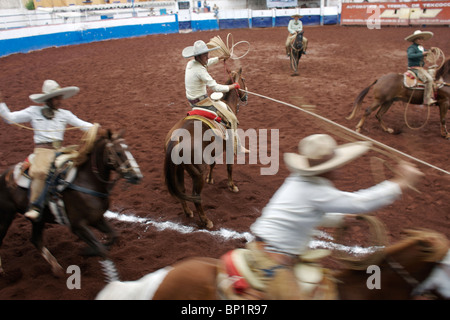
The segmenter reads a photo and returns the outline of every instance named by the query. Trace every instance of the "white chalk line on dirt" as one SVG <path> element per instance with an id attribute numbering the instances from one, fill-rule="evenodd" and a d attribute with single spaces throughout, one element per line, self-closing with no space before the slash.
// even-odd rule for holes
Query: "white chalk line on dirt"
<path id="1" fill-rule="evenodd" d="M 208 234 L 214 237 L 220 237 L 226 240 L 235 240 L 244 239 L 248 242 L 254 240 L 254 236 L 249 232 L 243 232 L 241 233 L 230 229 L 222 228 L 216 231 L 212 231 L 203 229 L 197 229 L 193 227 L 183 225 L 169 221 L 162 221 L 164 222 L 157 221 L 147 218 L 138 217 L 120 213 L 116 213 L 109 210 L 105 212 L 105 218 L 117 220 L 122 222 L 135 223 L 155 227 L 158 231 L 169 230 L 176 231 L 183 234 L 196 233 L 203 233 Z M 333 238 L 328 234 L 322 231 L 318 231 L 315 238 L 322 238 L 327 240 L 311 240 L 309 247 L 312 249 L 325 249 L 343 251 L 355 256 L 369 254 L 381 249 L 381 247 L 371 247 L 349 246 L 338 244 L 332 242 Z"/>

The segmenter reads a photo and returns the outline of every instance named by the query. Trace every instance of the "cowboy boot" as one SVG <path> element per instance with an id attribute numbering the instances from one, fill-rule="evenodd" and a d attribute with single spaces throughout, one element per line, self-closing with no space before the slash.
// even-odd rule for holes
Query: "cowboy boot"
<path id="1" fill-rule="evenodd" d="M 32 180 L 30 188 L 31 189 L 30 202 L 30 207 L 28 211 L 24 215 L 28 218 L 34 221 L 38 220 L 41 214 L 42 203 L 45 196 L 45 189 L 46 181 L 44 180 L 36 178 Z"/>

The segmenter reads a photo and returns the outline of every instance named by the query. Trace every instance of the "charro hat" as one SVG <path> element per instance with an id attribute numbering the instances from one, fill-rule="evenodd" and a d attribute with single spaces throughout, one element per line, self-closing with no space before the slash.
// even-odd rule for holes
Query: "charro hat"
<path id="1" fill-rule="evenodd" d="M 209 48 L 208 47 L 204 41 L 200 40 L 199 40 L 195 42 L 193 46 L 186 47 L 182 52 L 182 57 L 187 58 L 203 54 L 220 48 L 221 47 L 217 47 Z"/>
<path id="2" fill-rule="evenodd" d="M 284 153 L 284 159 L 285 163 L 290 171 L 305 176 L 315 176 L 332 170 L 342 166 L 351 161 L 359 157 L 370 149 L 371 143 L 367 141 L 360 141 L 341 145 L 337 145 L 336 141 L 330 136 L 326 134 L 313 134 L 301 140 L 298 147 L 300 153 Z"/>
<path id="3" fill-rule="evenodd" d="M 64 99 L 69 98 L 77 94 L 81 90 L 77 87 L 73 86 L 61 88 L 57 82 L 53 80 L 45 80 L 42 89 L 42 93 L 29 95 L 29 98 L 33 101 L 38 103 L 42 103 L 53 97 L 62 96 Z"/>
<path id="4" fill-rule="evenodd" d="M 291 17 L 293 18 L 297 17 L 300 18 L 304 17 L 299 14 L 293 14 Z"/>
<path id="5" fill-rule="evenodd" d="M 405 38 L 406 41 L 411 41 L 411 42 L 415 40 L 415 39 L 420 37 L 424 39 L 424 40 L 428 40 L 432 38 L 434 34 L 432 32 L 426 31 L 416 30 L 414 33 Z"/>

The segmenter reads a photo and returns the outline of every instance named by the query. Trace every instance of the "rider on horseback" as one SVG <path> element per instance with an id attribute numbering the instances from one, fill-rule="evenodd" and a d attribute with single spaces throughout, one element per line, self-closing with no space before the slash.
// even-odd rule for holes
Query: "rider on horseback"
<path id="1" fill-rule="evenodd" d="M 408 64 L 408 68 L 414 71 L 414 72 L 420 80 L 422 80 L 425 86 L 424 92 L 423 103 L 426 105 L 431 105 L 438 102 L 431 97 L 433 90 L 433 78 L 424 67 L 424 57 L 429 54 L 430 50 L 425 50 L 423 46 L 424 41 L 432 38 L 433 34 L 432 32 L 416 30 L 413 34 L 405 38 L 405 40 L 413 42 L 407 49 Z"/>
<path id="2" fill-rule="evenodd" d="M 198 40 L 191 46 L 185 48 L 182 53 L 183 57 L 186 58 L 194 57 L 194 60 L 190 60 L 187 64 L 185 74 L 185 82 L 186 96 L 192 108 L 201 108 L 209 110 L 217 115 L 217 106 L 207 94 L 207 86 L 215 92 L 228 92 L 234 89 L 240 89 L 239 83 L 235 83 L 228 85 L 222 85 L 217 83 L 208 72 L 207 68 L 219 62 L 220 59 L 224 60 L 227 58 L 219 57 L 209 58 L 209 52 L 220 48 L 219 47 L 209 48 L 204 41 Z M 231 112 L 227 112 L 227 114 L 222 114 L 230 124 L 230 128 L 237 128 L 238 121 L 235 115 Z M 240 145 L 240 152 L 244 153 L 248 153 L 247 149 Z"/>
<path id="3" fill-rule="evenodd" d="M 265 286 L 266 295 L 274 299 L 300 299 L 302 296 L 300 288 L 297 284 L 293 267 L 307 250 L 314 228 L 323 225 L 324 219 L 331 215 L 327 213 L 359 213 L 372 211 L 390 204 L 400 197 L 403 191 L 415 185 L 418 181 L 422 173 L 412 165 L 405 163 L 401 163 L 394 178 L 382 182 L 367 189 L 354 192 L 344 192 L 334 187 L 331 181 L 333 170 L 359 157 L 370 149 L 370 143 L 362 141 L 338 146 L 333 138 L 324 134 L 315 134 L 301 140 L 299 144 L 300 154 L 288 153 L 283 156 L 287 166 L 292 173 L 272 198 L 263 210 L 261 215 L 250 228 L 256 239 L 246 245 L 250 252 L 247 258 L 248 265 Z M 338 214 L 338 221 L 346 215 Z"/>
<path id="4" fill-rule="evenodd" d="M 20 111 L 11 112 L 4 102 L 0 103 L 0 115 L 9 123 L 23 123 L 30 122 L 34 130 L 34 141 L 35 145 L 33 153 L 34 157 L 30 167 L 29 174 L 32 181 L 30 188 L 29 210 L 24 215 L 31 220 L 36 220 L 40 217 L 40 213 L 45 204 L 46 186 L 46 181 L 55 158 L 58 149 L 61 147 L 65 130 L 67 124 L 78 127 L 85 132 L 94 125 L 76 117 L 72 112 L 59 108 L 62 100 L 73 96 L 79 92 L 79 88 L 74 86 L 61 88 L 58 83 L 53 80 L 45 80 L 42 89 L 43 93 L 33 94 L 29 96 L 32 101 L 38 103 L 43 103 L 44 107 L 38 106 L 31 106 Z M 0 95 L 0 101 L 4 100 Z"/>
<path id="5" fill-rule="evenodd" d="M 286 40 L 286 45 L 285 43 L 287 57 L 288 56 L 290 55 L 290 47 L 295 38 L 296 34 L 303 31 L 303 27 L 302 23 L 300 19 L 302 16 L 298 14 L 295 14 L 291 16 L 293 19 L 289 21 L 288 28 L 289 34 Z M 308 44 L 308 40 L 303 35 L 303 54 L 306 54 L 307 44 Z"/>

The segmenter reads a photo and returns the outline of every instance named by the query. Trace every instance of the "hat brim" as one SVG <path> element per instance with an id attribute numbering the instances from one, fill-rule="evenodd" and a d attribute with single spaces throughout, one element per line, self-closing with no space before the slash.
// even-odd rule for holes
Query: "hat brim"
<path id="1" fill-rule="evenodd" d="M 292 15 L 291 17 L 293 18 L 298 17 L 298 18 L 302 18 L 304 16 L 298 15 Z"/>
<path id="2" fill-rule="evenodd" d="M 191 47 L 186 47 L 182 52 L 182 56 L 185 58 L 189 58 L 195 56 L 196 56 L 212 51 L 219 49 L 220 47 L 209 48 L 203 51 L 196 53 L 194 51 L 194 46 L 189 46 Z"/>
<path id="3" fill-rule="evenodd" d="M 46 101 L 51 98 L 57 97 L 58 96 L 62 96 L 64 100 L 65 99 L 69 98 L 75 95 L 79 92 L 80 88 L 73 86 L 69 87 L 67 87 L 56 90 L 50 93 L 44 94 L 46 93 L 34 94 L 30 95 L 29 98 L 33 101 L 37 103 L 42 103 Z"/>
<path id="4" fill-rule="evenodd" d="M 367 141 L 360 141 L 341 145 L 335 148 L 335 153 L 333 158 L 316 166 L 310 167 L 308 160 L 306 157 L 296 153 L 284 153 L 284 161 L 289 170 L 294 173 L 297 173 L 303 176 L 315 176 L 332 170 L 342 166 L 359 157 L 369 150 L 371 146 L 371 143 Z"/>
<path id="5" fill-rule="evenodd" d="M 417 38 L 422 37 L 420 38 L 424 38 L 424 40 L 428 40 L 432 38 L 433 37 L 433 33 L 428 31 L 423 31 L 423 32 L 415 34 L 413 34 L 405 38 L 406 41 L 413 41 Z"/>

